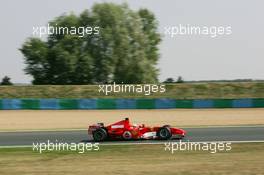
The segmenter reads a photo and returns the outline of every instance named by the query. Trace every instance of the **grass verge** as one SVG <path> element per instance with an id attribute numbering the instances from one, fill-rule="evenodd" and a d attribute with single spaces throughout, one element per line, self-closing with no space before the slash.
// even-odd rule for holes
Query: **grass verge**
<path id="1" fill-rule="evenodd" d="M 99 93 L 99 87 L 96 85 L 49 85 L 27 86 L 0 86 L 0 98 L 163 98 L 186 99 L 217 99 L 248 98 L 264 98 L 264 82 L 225 82 L 221 83 L 190 83 L 168 84 L 166 86 L 166 93 L 155 93 L 147 96 L 142 93 L 110 93 L 107 97 L 104 93 Z"/>
<path id="2" fill-rule="evenodd" d="M 264 174 L 263 164 L 264 148 L 264 143 L 241 143 L 239 144 L 232 144 L 232 150 L 228 152 L 221 152 L 213 154 L 205 151 L 190 152 L 186 151 L 178 151 L 173 154 L 164 150 L 164 145 L 137 145 L 115 146 L 100 146 L 100 150 L 80 154 L 76 152 L 48 152 L 41 154 L 32 151 L 31 148 L 4 148 L 0 149 L 0 175 L 27 174 L 27 175 L 36 174 L 48 174 L 52 175 L 81 174 L 113 174 L 117 175 L 154 174 L 206 174 Z"/>

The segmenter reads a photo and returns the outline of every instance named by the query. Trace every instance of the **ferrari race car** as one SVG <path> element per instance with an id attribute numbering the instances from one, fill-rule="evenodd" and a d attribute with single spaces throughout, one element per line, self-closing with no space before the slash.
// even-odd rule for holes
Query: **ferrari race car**
<path id="1" fill-rule="evenodd" d="M 88 139 L 91 140 L 95 141 L 116 140 L 126 140 L 147 139 L 167 140 L 170 139 L 181 139 L 186 135 L 186 131 L 182 130 L 182 129 L 170 127 L 169 125 L 165 125 L 160 127 L 150 127 L 143 125 L 145 124 L 139 125 L 134 125 L 130 123 L 129 118 L 125 118 L 125 119 L 110 125 L 106 126 L 105 127 L 103 123 L 99 123 L 94 125 L 89 126 L 88 131 Z"/>

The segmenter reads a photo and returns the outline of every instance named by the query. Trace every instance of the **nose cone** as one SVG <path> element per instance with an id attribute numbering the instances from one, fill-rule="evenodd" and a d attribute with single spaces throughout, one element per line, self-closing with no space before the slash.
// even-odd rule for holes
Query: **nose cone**
<path id="1" fill-rule="evenodd" d="M 186 135 L 186 131 L 182 129 L 177 129 L 177 133 L 182 135 Z"/>

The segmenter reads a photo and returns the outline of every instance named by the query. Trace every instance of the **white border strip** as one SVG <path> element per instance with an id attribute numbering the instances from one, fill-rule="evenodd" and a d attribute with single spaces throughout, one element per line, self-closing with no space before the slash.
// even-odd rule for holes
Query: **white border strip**
<path id="1" fill-rule="evenodd" d="M 108 146 L 114 146 L 131 145 L 161 145 L 169 142 L 172 143 L 178 143 L 180 142 L 176 142 L 168 140 L 169 141 L 159 142 L 122 142 L 113 142 L 99 143 L 99 145 Z M 183 141 L 181 142 L 198 143 L 264 143 L 264 140 L 253 140 L 251 141 L 201 141 L 197 142 L 193 141 Z M 32 145 L 12 145 L 8 146 L 8 145 L 6 146 L 0 146 L 0 150 L 2 148 L 25 148 L 32 147 Z M 88 141 L 87 143 L 89 143 Z"/>
<path id="2" fill-rule="evenodd" d="M 132 143 L 125 142 L 123 143 L 119 142 L 113 143 L 115 142 L 108 143 L 110 142 L 106 143 L 100 143 L 100 145 L 118 146 L 127 145 L 161 145 L 169 142 L 172 143 L 180 143 L 177 141 L 173 141 L 167 140 L 169 141 L 159 142 L 130 142 Z M 251 141 L 201 141 L 197 142 L 193 141 L 183 141 L 181 142 L 197 143 L 224 143 L 222 142 L 227 143 L 227 142 L 230 143 L 264 143 L 264 140 L 255 140 Z"/>
<path id="3" fill-rule="evenodd" d="M 9 146 L 0 146 L 0 150 L 2 148 L 28 148 L 33 146 L 31 145 L 11 145 Z"/>

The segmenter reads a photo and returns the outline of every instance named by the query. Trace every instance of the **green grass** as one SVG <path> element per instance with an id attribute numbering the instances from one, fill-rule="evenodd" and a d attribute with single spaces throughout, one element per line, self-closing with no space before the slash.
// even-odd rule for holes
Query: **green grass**
<path id="1" fill-rule="evenodd" d="M 33 86 L 0 86 L 0 98 L 163 98 L 186 99 L 211 99 L 213 98 L 218 99 L 245 98 L 264 98 L 264 82 L 245 82 L 241 83 L 237 82 L 224 82 L 222 83 L 193 83 L 171 84 L 166 84 L 166 93 L 155 93 L 147 96 L 142 93 L 112 93 L 106 96 L 105 94 L 99 92 L 99 87 L 96 85 L 67 85 L 57 86 L 53 85 Z"/>
<path id="2" fill-rule="evenodd" d="M 19 174 L 25 174 L 29 175 L 34 174 L 41 174 L 62 175 L 73 174 L 77 175 L 86 174 L 96 174 L 133 175 L 137 174 L 150 175 L 156 174 L 160 175 L 165 174 L 169 175 L 174 174 L 202 174 L 206 175 L 213 174 L 264 174 L 263 164 L 264 148 L 264 143 L 242 143 L 238 144 L 232 144 L 232 150 L 227 152 L 220 152 L 213 154 L 206 151 L 177 151 L 173 154 L 167 151 L 164 151 L 164 145 L 138 145 L 116 146 L 100 146 L 100 150 L 80 154 L 76 152 L 46 152 L 41 154 L 37 152 L 33 152 L 31 148 L 0 148 L 0 174 L 4 175 L 8 174 L 12 175 Z"/>

